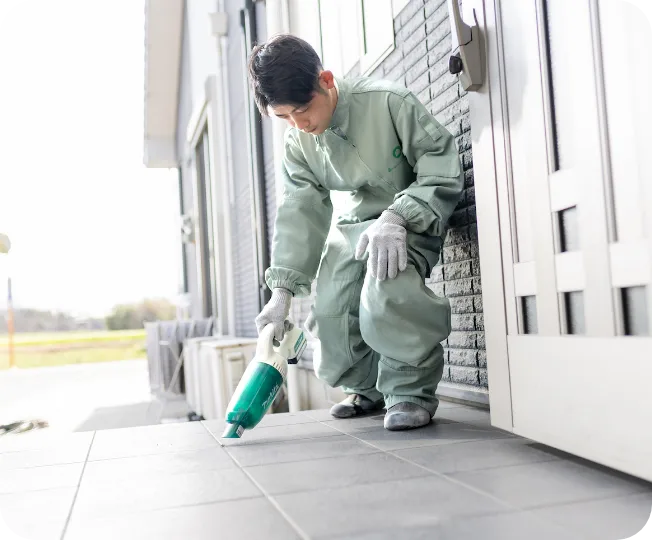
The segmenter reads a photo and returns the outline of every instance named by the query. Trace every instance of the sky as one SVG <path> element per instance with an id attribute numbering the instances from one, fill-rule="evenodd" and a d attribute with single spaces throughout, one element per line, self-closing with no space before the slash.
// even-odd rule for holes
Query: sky
<path id="1" fill-rule="evenodd" d="M 144 168 L 143 159 L 144 0 L 115 0 L 106 3 L 83 0 L 1 0 L 0 5 L 0 231 L 10 236 L 13 245 L 9 257 L 0 255 L 0 311 L 6 307 L 6 278 L 11 273 L 15 306 L 72 312 L 83 315 L 102 316 L 118 303 L 137 301 L 145 297 L 174 297 L 178 291 L 180 264 L 177 179 L 176 170 Z"/>

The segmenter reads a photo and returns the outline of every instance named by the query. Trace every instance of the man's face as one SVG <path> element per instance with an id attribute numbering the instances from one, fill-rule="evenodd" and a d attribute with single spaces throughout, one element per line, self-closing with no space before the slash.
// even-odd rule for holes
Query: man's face
<path id="1" fill-rule="evenodd" d="M 291 126 L 313 135 L 317 135 L 322 133 L 329 127 L 337 100 L 337 96 L 332 73 L 328 71 L 325 71 L 320 74 L 320 78 L 319 82 L 322 92 L 314 92 L 311 101 L 307 104 L 302 106 L 282 105 L 271 107 L 272 114 L 279 118 L 287 121 Z"/>

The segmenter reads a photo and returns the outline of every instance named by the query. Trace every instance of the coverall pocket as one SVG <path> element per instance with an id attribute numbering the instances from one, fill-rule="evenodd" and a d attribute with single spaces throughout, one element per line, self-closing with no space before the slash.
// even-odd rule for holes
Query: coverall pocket
<path id="1" fill-rule="evenodd" d="M 345 224 L 333 228 L 329 236 L 317 279 L 316 293 L 312 310 L 313 327 L 316 328 L 321 345 L 322 356 L 320 366 L 315 368 L 317 375 L 330 384 L 334 384 L 355 362 L 354 357 L 364 345 L 359 335 L 358 313 L 362 286 L 364 278 L 365 263 L 355 259 L 354 255 L 355 243 L 367 226 L 363 224 Z"/>
<path id="2" fill-rule="evenodd" d="M 359 289 L 358 284 L 363 276 L 365 263 L 355 260 L 353 240 L 357 242 L 358 234 L 350 234 L 360 229 L 359 225 L 341 225 L 332 229 L 327 241 L 316 282 L 315 315 L 328 316 L 335 316 L 347 314 L 352 306 L 359 301 Z"/>
<path id="3" fill-rule="evenodd" d="M 349 340 L 349 314 L 339 316 L 317 316 L 318 322 L 318 329 L 321 351 L 320 359 L 313 365 L 316 375 L 331 386 L 336 386 L 341 377 L 353 364 Z"/>
<path id="4" fill-rule="evenodd" d="M 434 142 L 438 141 L 442 137 L 442 133 L 437 126 L 430 121 L 427 117 L 423 116 L 419 118 L 419 123 L 421 126 L 427 133 Z M 425 135 L 421 140 L 425 139 L 426 137 Z"/>

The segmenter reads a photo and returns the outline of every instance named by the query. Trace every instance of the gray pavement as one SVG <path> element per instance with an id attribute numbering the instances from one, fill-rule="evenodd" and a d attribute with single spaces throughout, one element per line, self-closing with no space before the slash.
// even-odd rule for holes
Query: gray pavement
<path id="1" fill-rule="evenodd" d="M 0 449 L 8 438 L 21 437 L 38 438 L 60 433 L 130 427 L 158 423 L 160 417 L 183 416 L 186 408 L 183 402 L 177 404 L 175 411 L 169 412 L 176 405 L 171 402 L 164 411 L 164 403 L 152 401 L 149 390 L 147 362 L 141 359 L 112 362 L 0 371 L 0 424 L 35 418 L 43 419 L 49 422 L 50 428 L 36 432 L 0 437 Z"/>
<path id="2" fill-rule="evenodd" d="M 194 539 L 235 539 L 348 538 L 352 539 L 527 540 L 617 540 L 635 535 L 648 520 L 652 506 L 652 485 L 490 427 L 488 412 L 444 402 L 433 424 L 424 429 L 400 433 L 383 430 L 382 415 L 335 421 L 324 411 L 268 415 L 256 429 L 246 432 L 241 440 L 221 440 L 222 421 L 182 423 L 72 434 L 39 448 L 35 440 L 17 440 L 12 448 L 0 449 L 0 514 L 10 527 L 28 538 L 76 540 Z"/>

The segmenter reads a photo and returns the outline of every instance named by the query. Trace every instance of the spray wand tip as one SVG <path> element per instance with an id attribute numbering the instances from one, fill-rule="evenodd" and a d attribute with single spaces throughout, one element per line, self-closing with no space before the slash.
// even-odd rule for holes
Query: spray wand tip
<path id="1" fill-rule="evenodd" d="M 226 427 L 223 433 L 222 438 L 240 438 L 242 433 L 244 429 L 241 425 L 235 424 L 227 423 Z"/>

